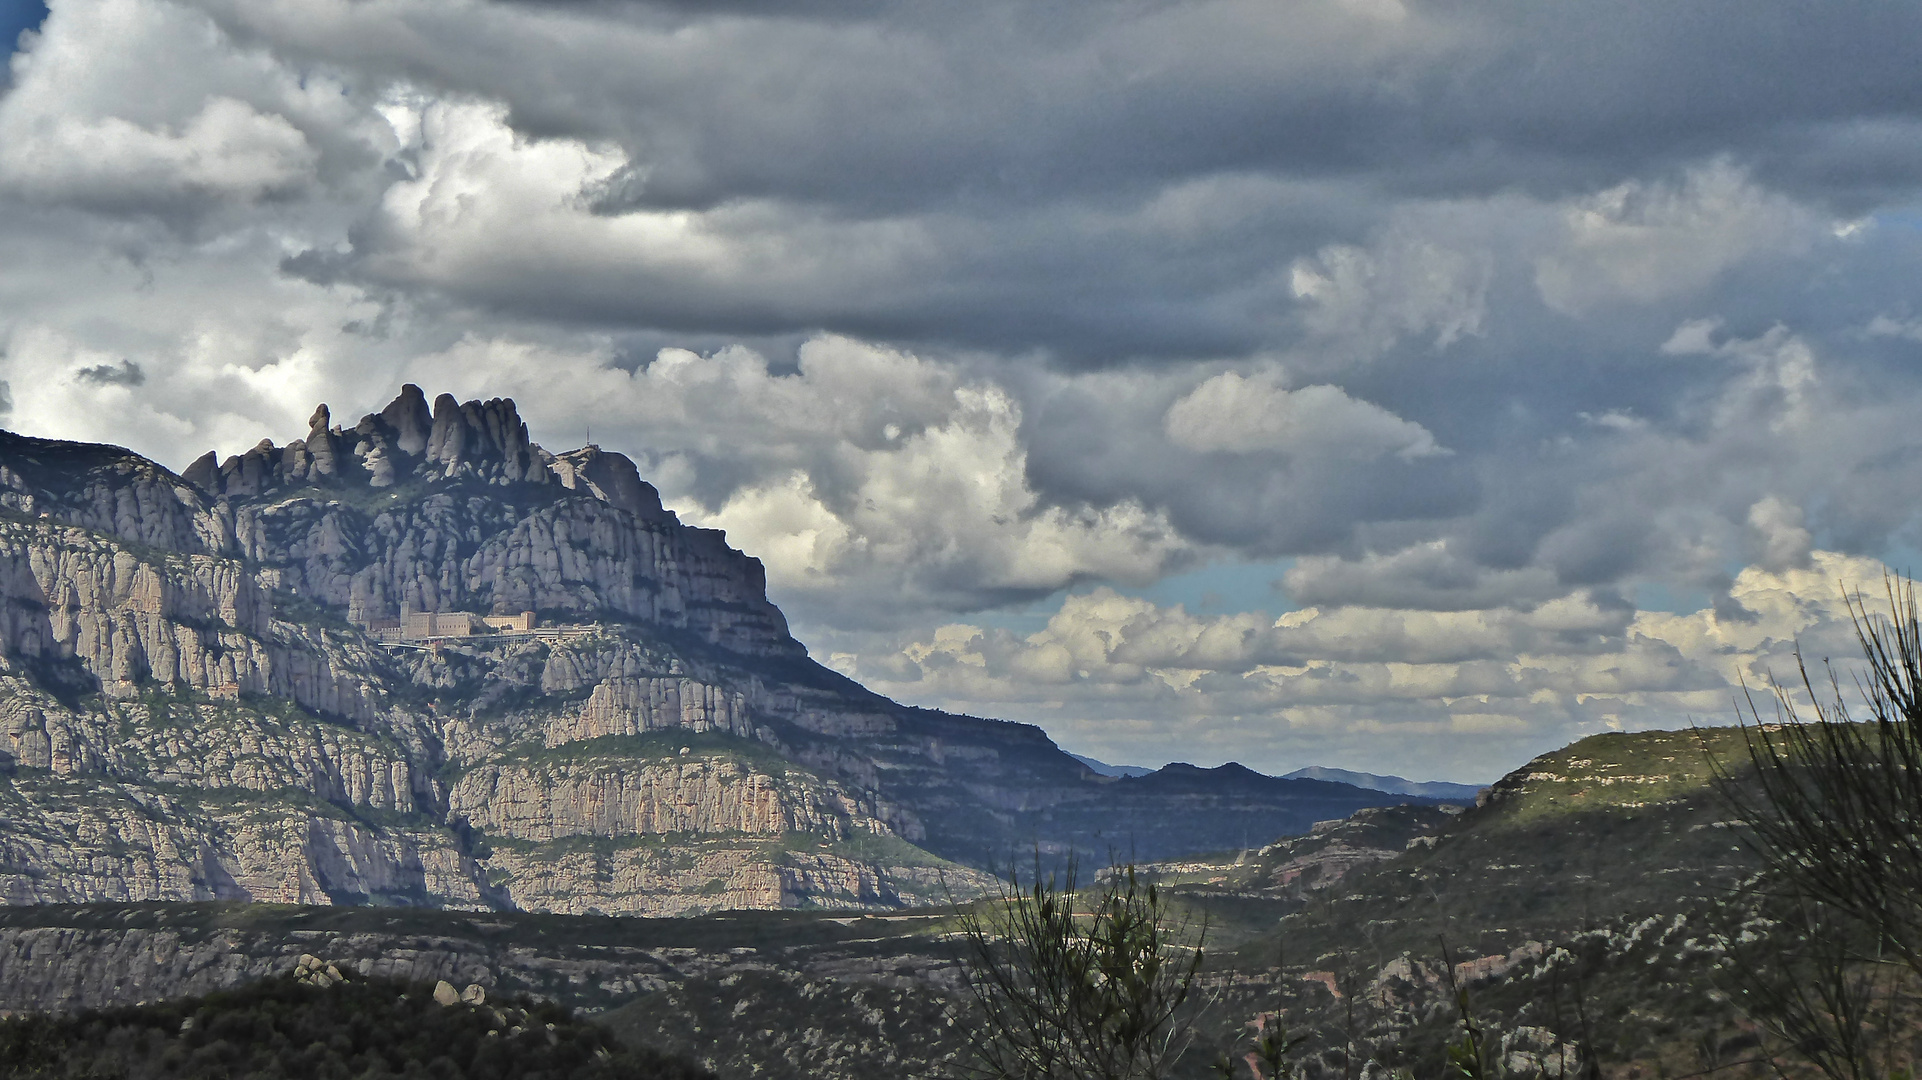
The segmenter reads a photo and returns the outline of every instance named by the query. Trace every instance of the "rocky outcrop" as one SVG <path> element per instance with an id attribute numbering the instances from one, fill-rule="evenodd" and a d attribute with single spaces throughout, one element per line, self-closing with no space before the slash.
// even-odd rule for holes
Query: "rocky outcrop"
<path id="1" fill-rule="evenodd" d="M 202 493 L 157 464 L 119 447 L 42 440 L 0 431 L 0 506 L 25 515 L 58 521 L 136 545 L 178 552 L 218 552 L 230 530 Z"/>
<path id="2" fill-rule="evenodd" d="M 576 621 L 612 618 L 690 634 L 743 655 L 801 657 L 805 651 L 789 636 L 784 617 L 765 599 L 765 575 L 760 563 L 728 548 L 720 532 L 685 527 L 667 513 L 642 520 L 590 494 L 574 494 L 556 485 L 554 498 L 524 512 L 508 504 L 437 491 L 418 500 L 371 513 L 343 500 L 302 499 L 234 507 L 235 546 L 243 559 L 280 570 L 285 587 L 358 618 L 397 615 L 403 606 L 424 611 L 541 612 L 546 618 Z"/>
<path id="3" fill-rule="evenodd" d="M 1262 868 L 1258 883 L 1262 889 L 1298 897 L 1329 889 L 1355 870 L 1393 858 L 1420 841 L 1429 842 L 1452 822 L 1460 806 L 1407 806 L 1366 808 L 1343 820 L 1320 822 L 1306 835 L 1281 839 L 1257 851 L 1254 863 Z"/>
<path id="4" fill-rule="evenodd" d="M 612 836 L 725 833 L 778 836 L 798 831 L 841 840 L 857 832 L 888 832 L 845 790 L 800 771 L 766 770 L 734 756 L 705 756 L 657 762 L 611 757 L 487 765 L 469 772 L 454 784 L 449 799 L 449 811 L 490 832 L 539 842 L 567 836 Z"/>
<path id="5" fill-rule="evenodd" d="M 395 401 L 349 430 L 333 425 L 327 405 L 316 408 L 306 437 L 281 448 L 268 441 L 223 461 L 204 455 L 179 476 L 121 449 L 0 435 L 0 505 L 149 548 L 186 553 L 225 554 L 280 571 L 284 588 L 361 618 L 413 610 L 538 611 L 577 617 L 611 616 L 683 631 L 747 655 L 798 657 L 805 654 L 766 595 L 760 563 L 728 547 L 721 532 L 682 526 L 627 457 L 590 447 L 557 457 L 532 443 L 511 399 L 459 402 L 443 394 L 429 413 L 423 392 L 409 384 Z M 529 508 L 516 500 L 476 498 L 473 486 L 552 489 Z M 376 497 L 401 482 L 424 488 L 422 497 L 395 506 Z"/>
<path id="6" fill-rule="evenodd" d="M 235 725 L 236 745 L 159 760 L 159 767 L 142 771 L 152 745 L 123 746 L 96 731 L 81 733 L 99 742 L 81 742 L 68 724 L 48 723 L 42 714 L 7 722 L 17 759 L 0 779 L 0 901 L 11 903 L 233 899 L 290 903 L 400 903 L 469 908 L 494 907 L 500 900 L 455 832 L 418 808 L 432 786 L 405 758 L 380 754 L 381 747 L 318 735 L 304 747 L 293 737 L 281 748 L 254 744 L 245 725 Z M 128 724 L 139 735 L 151 735 L 158 725 Z M 49 767 L 30 765 L 45 754 Z M 311 754 L 303 770 L 298 754 Z"/>
<path id="7" fill-rule="evenodd" d="M 552 457 L 531 442 L 512 400 L 458 402 L 449 394 L 437 398 L 430 414 L 420 388 L 410 384 L 382 412 L 364 415 L 351 431 L 331 424 L 330 410 L 323 403 L 311 416 L 307 436 L 280 448 L 265 440 L 247 452 L 217 463 L 203 457 L 189 468 L 185 478 L 212 496 L 251 497 L 272 491 L 338 483 L 382 489 L 408 479 L 468 479 L 497 484 L 554 482 L 547 466 Z"/>
<path id="8" fill-rule="evenodd" d="M 236 560 L 199 555 L 143 556 L 94 532 L 49 524 L 0 523 L 0 655 L 44 661 L 77 661 L 108 697 L 129 697 L 146 684 L 170 690 L 190 690 L 230 700 L 249 694 L 282 696 L 315 711 L 358 719 L 371 715 L 378 696 L 366 671 L 368 660 L 364 643 L 329 644 L 311 627 L 273 619 L 273 607 L 253 572 Z"/>
<path id="9" fill-rule="evenodd" d="M 548 746 L 612 735 L 633 735 L 669 729 L 684 729 L 698 733 L 713 731 L 745 737 L 754 737 L 753 713 L 771 706 L 757 681 L 741 688 L 727 688 L 688 677 L 681 665 L 634 645 L 596 643 L 597 647 L 579 648 L 564 643 L 550 650 L 540 671 L 539 686 L 543 694 L 562 699 L 585 697 L 577 706 L 562 706 L 542 732 Z"/>
<path id="10" fill-rule="evenodd" d="M 687 1057 L 722 1076 L 777 1080 L 869 1080 L 876 1077 L 943 1077 L 967 1073 L 974 1060 L 967 1023 L 957 1021 L 957 1006 L 966 996 L 958 985 L 946 985 L 917 971 L 920 978 L 833 980 L 789 970 L 742 968 L 686 981 L 597 1017 L 631 1045 L 658 1047 Z"/>
<path id="11" fill-rule="evenodd" d="M 567 914 L 605 914 L 616 911 L 652 917 L 688 916 L 718 909 L 813 909 L 848 910 L 928 906 L 979 893 L 993 886 L 988 876 L 964 868 L 905 865 L 844 850 L 783 851 L 777 856 L 730 844 L 635 844 L 597 848 L 555 844 L 495 851 L 490 863 L 518 907 Z"/>
<path id="12" fill-rule="evenodd" d="M 228 703 L 180 701 L 153 694 L 131 702 L 100 702 L 97 711 L 73 711 L 30 687 L 19 676 L 0 676 L 0 751 L 6 752 L 8 767 L 44 770 L 55 778 L 75 780 L 91 776 L 200 789 L 272 794 L 296 791 L 317 800 L 359 810 L 414 814 L 438 801 L 438 785 L 399 740 L 407 734 L 393 726 L 375 725 L 376 734 L 300 715 L 273 716 Z"/>
<path id="13" fill-rule="evenodd" d="M 628 512 L 638 520 L 649 520 L 663 515 L 664 511 L 657 490 L 642 480 L 633 462 L 622 454 L 604 452 L 596 445 L 557 456 L 549 465 L 562 486 L 570 490 L 584 490 L 601 500 Z"/>
<path id="14" fill-rule="evenodd" d="M 755 733 L 746 694 L 684 678 L 652 676 L 610 676 L 597 682 L 578 713 L 564 713 L 549 724 L 542 735 L 550 745 L 609 735 L 623 735 L 678 728 L 696 732 L 717 731 L 749 738 Z"/>
<path id="15" fill-rule="evenodd" d="M 1460 805 L 1412 805 L 1366 807 L 1346 818 L 1321 821 L 1301 835 L 1284 837 L 1253 851 L 1245 850 L 1229 855 L 1156 862 L 1145 867 L 1151 874 L 1242 895 L 1301 900 L 1333 887 L 1355 871 L 1389 860 L 1416 846 L 1432 843 L 1462 812 Z"/>

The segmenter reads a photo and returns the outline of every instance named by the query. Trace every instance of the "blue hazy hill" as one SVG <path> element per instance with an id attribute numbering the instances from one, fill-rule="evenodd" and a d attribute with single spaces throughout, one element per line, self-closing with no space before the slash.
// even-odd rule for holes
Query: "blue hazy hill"
<path id="1" fill-rule="evenodd" d="M 1472 803 L 1480 789 L 1477 785 L 1439 781 L 1419 782 L 1400 777 L 1373 774 L 1315 766 L 1310 766 L 1286 774 L 1285 779 L 1310 779 L 1336 782 L 1392 794 L 1398 794 L 1448 800 L 1462 800 Z"/>

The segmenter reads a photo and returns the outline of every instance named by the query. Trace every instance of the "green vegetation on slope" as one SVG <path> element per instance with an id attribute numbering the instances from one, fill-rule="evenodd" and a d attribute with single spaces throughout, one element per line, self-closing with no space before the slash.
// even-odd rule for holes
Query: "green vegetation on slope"
<path id="1" fill-rule="evenodd" d="M 610 948 L 730 950 L 802 948 L 897 938 L 919 940 L 937 921 L 933 912 L 894 914 L 742 910 L 679 918 L 544 914 L 503 911 L 465 912 L 427 908 L 331 906 L 222 902 L 151 902 L 130 904 L 0 906 L 0 929 L 56 928 L 155 931 L 178 935 L 184 941 L 202 940 L 227 930 L 244 932 L 266 952 L 283 952 L 278 943 L 329 934 L 392 936 L 392 947 L 404 947 L 402 939 L 429 936 L 471 942 L 475 950 L 528 948 L 549 956 L 599 952 Z"/>
<path id="2" fill-rule="evenodd" d="M 1495 785 L 1487 804 L 1466 812 L 1433 838 L 1422 838 L 1402 856 L 1355 873 L 1340 889 L 1282 920 L 1275 931 L 1239 950 L 1249 962 L 1283 953 L 1305 962 L 1340 952 L 1379 967 L 1404 954 L 1432 955 L 1441 940 L 1474 957 L 1505 953 L 1528 940 L 1548 941 L 1618 920 L 1672 913 L 1725 896 L 1758 867 L 1714 792 L 1705 747 L 1722 761 L 1735 761 L 1741 735 L 1735 729 L 1598 735 L 1533 760 Z"/>
<path id="3" fill-rule="evenodd" d="M 336 1077 L 501 1080 L 701 1080 L 710 1076 L 693 1063 L 648 1049 L 622 1047 L 605 1029 L 576 1021 L 563 1007 L 524 999 L 506 1002 L 444 1005 L 436 1002 L 430 985 L 355 979 L 323 988 L 285 977 L 197 998 L 59 1017 L 18 1017 L 0 1020 L 0 1078 L 59 1080 L 114 1077 L 129 1080 L 218 1077 L 240 1080 L 331 1080 Z"/>
<path id="4" fill-rule="evenodd" d="M 902 978 L 896 986 L 871 981 L 823 981 L 780 970 L 744 970 L 692 979 L 670 989 L 642 997 L 598 1019 L 629 1045 L 650 1045 L 693 1058 L 725 1078 L 752 1077 L 762 1080 L 819 1080 L 836 1076 L 868 1080 L 953 1075 L 968 1050 L 947 998 Z"/>
<path id="5" fill-rule="evenodd" d="M 1583 811 L 1639 809 L 1710 794 L 1713 778 L 1711 759 L 1732 767 L 1746 766 L 1748 753 L 1739 727 L 1598 734 L 1537 758 L 1506 776 L 1492 788 L 1487 825 L 1498 827 L 1521 827 Z"/>

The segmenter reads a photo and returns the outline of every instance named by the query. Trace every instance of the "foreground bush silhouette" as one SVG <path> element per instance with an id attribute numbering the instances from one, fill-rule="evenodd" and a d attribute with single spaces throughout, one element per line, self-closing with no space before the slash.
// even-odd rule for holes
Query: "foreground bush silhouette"
<path id="1" fill-rule="evenodd" d="M 399 1077 L 443 1080 L 713 1080 L 712 1074 L 683 1059 L 623 1048 L 604 1029 L 574 1020 L 566 1008 L 525 999 L 485 1004 L 444 1006 L 433 1002 L 431 986 L 359 979 L 322 989 L 284 977 L 194 999 L 89 1012 L 63 1017 L 34 1016 L 0 1019 L 0 1079 L 145 1080 L 176 1077 L 215 1080 L 332 1080 Z"/>
<path id="2" fill-rule="evenodd" d="M 1869 716 L 1859 721 L 1849 710 L 1840 679 L 1831 668 L 1822 691 L 1798 655 L 1800 686 L 1812 715 L 1804 715 L 1798 696 L 1779 686 L 1773 690 L 1773 716 L 1766 719 L 1751 696 L 1742 713 L 1749 761 L 1717 764 L 1718 788 L 1742 821 L 1766 868 L 1759 890 L 1759 910 L 1770 918 L 1774 929 L 1741 956 L 1735 997 L 1784 1050 L 1834 1080 L 1867 1080 L 1908 1074 L 1916 1065 L 1917 990 L 1922 987 L 1922 625 L 1913 581 L 1887 579 L 1888 615 L 1870 611 L 1860 594 L 1844 594 L 1867 669 L 1853 680 Z"/>
<path id="3" fill-rule="evenodd" d="M 1192 928 L 1174 914 L 1156 886 L 1140 879 L 1133 864 L 1112 870 L 1089 899 L 1078 898 L 1072 861 L 1061 880 L 1037 874 L 1029 890 L 1016 887 L 991 904 L 985 918 L 974 908 L 962 916 L 967 986 L 976 1014 L 967 1019 L 978 1072 L 996 1080 L 1161 1080 L 1193 1039 L 1193 1011 L 1190 1007 L 1207 927 Z"/>
<path id="4" fill-rule="evenodd" d="M 1870 715 L 1863 723 L 1852 716 L 1833 671 L 1827 696 L 1820 693 L 1805 665 L 1798 674 L 1815 716 L 1804 718 L 1793 695 L 1777 688 L 1773 722 L 1766 722 L 1752 699 L 1744 717 L 1756 786 L 1724 782 L 1723 791 L 1748 822 L 1757 845 L 1779 886 L 1872 928 L 1884 945 L 1918 974 L 1922 974 L 1922 774 L 1922 629 L 1913 582 L 1887 581 L 1890 616 L 1870 612 L 1858 594 L 1846 598 L 1867 671 L 1855 681 Z"/>

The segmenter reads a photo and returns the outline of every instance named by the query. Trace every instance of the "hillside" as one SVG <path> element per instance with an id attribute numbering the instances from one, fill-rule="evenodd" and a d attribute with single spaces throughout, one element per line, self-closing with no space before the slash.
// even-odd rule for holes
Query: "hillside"
<path id="1" fill-rule="evenodd" d="M 1386 1065 L 1440 1076 L 1444 1042 L 1460 1037 L 1448 964 L 1456 984 L 1471 990 L 1480 1021 L 1500 1044 L 1539 1055 L 1561 1040 L 1587 1042 L 1607 1076 L 1690 1075 L 1751 1057 L 1758 1040 L 1731 1004 L 1744 988 L 1734 958 L 1755 935 L 1756 899 L 1742 890 L 1759 866 L 1713 786 L 1711 757 L 1743 775 L 1747 752 L 1738 729 L 1599 734 L 1532 760 L 1494 785 L 1483 802 L 1430 835 L 1413 837 L 1401 854 L 1353 870 L 1336 887 L 1306 897 L 1268 933 L 1239 942 L 1222 967 L 1239 974 L 1222 1023 L 1276 1008 L 1316 1034 L 1313 1053 L 1337 1062 L 1334 1043 L 1357 1024 L 1368 1031 L 1362 1047 Z M 1176 890 L 1202 901 L 1220 885 L 1188 884 Z M 1356 1013 L 1332 993 L 1343 986 L 1362 997 Z"/>
<path id="2" fill-rule="evenodd" d="M 1674 914 L 1725 900 L 1758 866 L 1713 788 L 1710 755 L 1743 773 L 1747 754 L 1737 728 L 1598 734 L 1534 759 L 1497 781 L 1473 807 L 1408 805 L 1367 809 L 1256 849 L 1159 862 L 1151 866 L 1161 882 L 1189 903 L 1224 910 L 1253 903 L 1274 906 L 1279 924 L 1233 944 L 1237 963 L 1264 968 L 1279 954 L 1301 964 L 1341 962 L 1376 971 L 1404 957 L 1437 957 L 1442 949 L 1479 957 L 1507 953 L 1531 941 L 1550 941 L 1619 920 Z"/>
<path id="3" fill-rule="evenodd" d="M 1647 1075 L 1698 1072 L 1700 1053 L 1738 1055 L 1743 1037 L 1731 1014 L 1723 962 L 1748 915 L 1735 890 L 1753 868 L 1713 799 L 1700 739 L 1719 755 L 1740 755 L 1734 731 L 1601 735 L 1536 759 L 1493 786 L 1484 805 L 1462 812 L 1419 806 L 1376 808 L 1249 850 L 1163 862 L 1152 868 L 1163 889 L 1212 928 L 1207 995 L 1214 1004 L 1188 1075 L 1209 1076 L 1210 1054 L 1244 1038 L 1252 1017 L 1279 1010 L 1337 1076 L 1344 1025 L 1364 1025 L 1373 1050 L 1421 1077 L 1436 1075 L 1456 1015 L 1443 973 L 1444 949 L 1491 1027 L 1569 1030 L 1577 983 L 1616 1076 L 1633 1061 Z M 305 952 L 369 977 L 484 984 L 490 995 L 526 994 L 598 1013 L 622 1039 L 687 1055 L 726 1076 L 845 1078 L 943 1068 L 962 1050 L 943 1003 L 957 981 L 947 913 L 736 912 L 679 920 L 213 903 L 0 908 L 0 1009 L 93 1007 L 203 993 L 289 972 Z M 1541 1014 L 1556 999 L 1565 1016 Z"/>
<path id="4" fill-rule="evenodd" d="M 624 456 L 591 447 L 556 455 L 530 442 L 512 401 L 428 401 L 412 386 L 382 410 L 343 428 L 319 407 L 304 438 L 197 461 L 180 475 L 120 448 L 0 435 L 0 901 L 15 903 L 235 900 L 668 915 L 728 908 L 889 908 L 972 895 L 1012 862 L 1127 849 L 1152 858 L 1246 844 L 1400 797 L 1343 785 L 1261 778 L 1209 794 L 1175 774 L 1123 779 L 1096 775 L 1033 727 L 902 707 L 813 662 L 766 595 L 763 568 L 716 532 L 682 524 Z"/>

